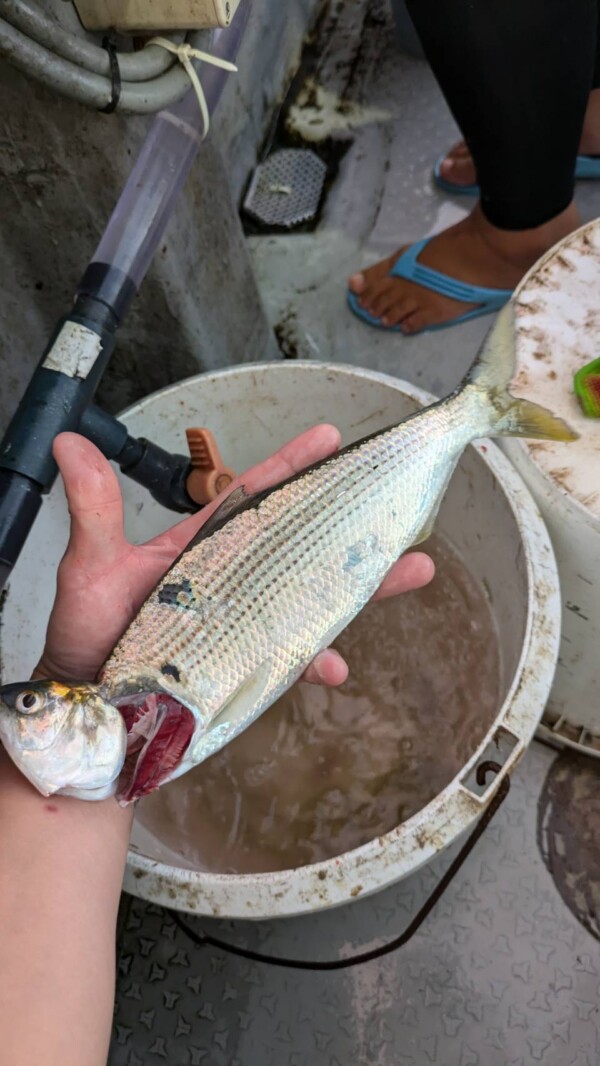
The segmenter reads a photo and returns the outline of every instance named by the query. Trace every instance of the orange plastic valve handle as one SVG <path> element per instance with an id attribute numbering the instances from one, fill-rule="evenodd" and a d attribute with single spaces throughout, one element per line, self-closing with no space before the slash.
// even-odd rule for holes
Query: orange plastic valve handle
<path id="1" fill-rule="evenodd" d="M 207 504 L 218 496 L 232 481 L 235 477 L 234 471 L 225 466 L 214 437 L 211 431 L 205 428 L 190 428 L 185 431 L 192 465 L 192 469 L 186 483 L 187 492 L 194 501 L 200 505 Z"/>

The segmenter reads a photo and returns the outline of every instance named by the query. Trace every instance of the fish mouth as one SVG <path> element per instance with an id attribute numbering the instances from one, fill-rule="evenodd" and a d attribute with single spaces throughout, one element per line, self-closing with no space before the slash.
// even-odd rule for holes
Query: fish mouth
<path id="1" fill-rule="evenodd" d="M 126 696 L 115 702 L 123 718 L 127 731 L 127 747 L 125 761 L 118 782 L 116 797 L 120 804 L 124 806 L 152 792 L 169 779 L 182 760 L 190 744 L 196 725 L 195 716 L 186 706 L 164 691 L 159 691 Z"/>

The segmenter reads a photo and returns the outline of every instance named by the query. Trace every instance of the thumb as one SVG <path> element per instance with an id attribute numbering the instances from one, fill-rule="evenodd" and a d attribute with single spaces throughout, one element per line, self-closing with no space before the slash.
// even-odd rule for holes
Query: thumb
<path id="1" fill-rule="evenodd" d="M 110 464 L 95 446 L 83 437 L 73 433 L 63 433 L 54 438 L 53 453 L 63 479 L 71 520 L 70 537 L 67 552 L 75 555 L 82 566 L 100 569 L 110 565 L 120 557 L 126 544 L 124 533 L 122 497 L 118 480 Z"/>

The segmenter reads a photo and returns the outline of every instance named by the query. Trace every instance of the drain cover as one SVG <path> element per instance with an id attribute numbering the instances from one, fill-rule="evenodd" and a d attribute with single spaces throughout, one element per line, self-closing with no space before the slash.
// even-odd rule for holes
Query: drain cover
<path id="1" fill-rule="evenodd" d="M 317 214 L 327 171 L 326 164 L 313 152 L 307 149 L 282 149 L 275 152 L 255 170 L 243 207 L 247 215 L 263 227 L 277 227 L 289 229 L 313 220 Z"/>

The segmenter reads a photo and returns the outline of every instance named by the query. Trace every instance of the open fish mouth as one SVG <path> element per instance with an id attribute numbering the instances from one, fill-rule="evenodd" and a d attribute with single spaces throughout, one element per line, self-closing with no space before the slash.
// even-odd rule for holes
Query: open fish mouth
<path id="1" fill-rule="evenodd" d="M 180 764 L 190 744 L 196 725 L 195 717 L 190 710 L 172 696 L 162 692 L 150 692 L 124 697 L 116 703 L 125 723 L 127 731 L 127 746 L 125 762 L 119 778 L 116 797 L 123 806 L 152 792 L 168 779 Z"/>

